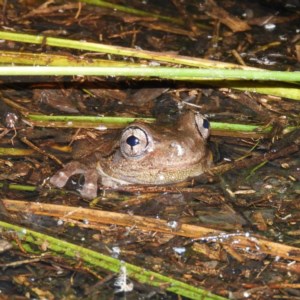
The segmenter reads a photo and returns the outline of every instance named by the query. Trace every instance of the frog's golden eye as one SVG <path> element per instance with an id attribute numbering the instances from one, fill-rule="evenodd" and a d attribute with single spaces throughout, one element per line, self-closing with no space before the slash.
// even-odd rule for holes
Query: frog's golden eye
<path id="1" fill-rule="evenodd" d="M 152 143 L 152 139 L 150 135 L 143 129 L 139 127 L 135 126 L 131 126 L 127 128 L 126 128 L 123 133 L 121 137 L 120 145 L 120 149 L 123 155 L 128 158 L 139 158 L 146 154 L 150 147 Z"/>
<path id="2" fill-rule="evenodd" d="M 209 121 L 200 114 L 195 114 L 195 121 L 198 129 L 201 135 L 204 139 L 207 139 L 209 137 L 210 133 L 210 125 Z"/>

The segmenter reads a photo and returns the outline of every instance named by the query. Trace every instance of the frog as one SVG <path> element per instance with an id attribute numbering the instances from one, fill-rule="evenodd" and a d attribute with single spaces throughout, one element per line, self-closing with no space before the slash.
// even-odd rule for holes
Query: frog
<path id="1" fill-rule="evenodd" d="M 105 187 L 115 188 L 126 185 L 165 185 L 176 184 L 198 176 L 208 170 L 212 164 L 212 154 L 208 146 L 208 139 L 210 135 L 210 123 L 204 116 L 197 112 L 187 111 L 180 115 L 176 121 L 172 124 L 167 125 L 158 121 L 151 124 L 146 122 L 136 121 L 130 124 L 120 132 L 115 141 L 109 154 L 103 155 L 97 151 L 87 158 L 83 160 L 75 160 L 68 163 L 50 178 L 50 182 L 54 187 L 63 188 L 66 184 L 70 177 L 76 174 L 82 174 L 85 180 L 83 185 L 79 192 L 83 198 L 92 199 L 97 197 L 98 185 L 98 180 Z"/>

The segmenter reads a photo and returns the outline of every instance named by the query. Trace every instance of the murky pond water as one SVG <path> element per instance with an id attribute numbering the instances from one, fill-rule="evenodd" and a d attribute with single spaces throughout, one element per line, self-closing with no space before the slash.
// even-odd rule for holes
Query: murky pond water
<path id="1" fill-rule="evenodd" d="M 199 299 L 200 287 L 222 297 L 234 299 L 271 299 L 299 297 L 299 276 L 300 160 L 299 156 L 300 138 L 299 129 L 300 95 L 298 82 L 183 80 L 113 76 L 27 76 L 9 77 L 1 72 L 0 93 L 0 117 L 1 121 L 0 160 L 1 199 L 0 204 L 0 261 L 0 292 L 6 300 L 12 297 L 36 299 L 86 298 L 91 299 L 179 299 L 183 297 Z M 123 1 L 118 4 L 137 9 L 145 14 L 82 3 L 38 3 L 34 1 L 1 3 L 2 17 L 0 60 L 2 65 L 36 65 L 67 66 L 113 64 L 117 66 L 165 66 L 174 68 L 202 66 L 225 68 L 220 62 L 235 64 L 234 68 L 241 66 L 272 70 L 300 71 L 299 1 L 255 1 L 242 3 L 237 1 L 176 1 Z M 40 44 L 15 36 L 5 37 L 2 31 L 68 39 L 64 47 L 57 47 L 45 38 Z M 79 248 L 70 253 L 66 250 L 73 243 L 113 258 L 110 266 L 95 264 L 93 253 Z M 85 47 L 86 42 L 128 47 L 132 50 L 118 48 L 110 53 L 96 53 Z M 93 118 L 102 116 L 125 117 L 101 123 Z M 154 271 L 146 279 L 138 277 L 144 270 Z M 17 235 L 7 223 L 23 227 Z M 72 41 L 81 41 L 83 49 L 74 49 Z M 178 283 L 169 278 L 189 284 L 172 290 Z M 141 268 L 133 272 L 135 267 L 122 265 L 121 260 Z M 61 174 L 51 184 L 50 179 L 55 174 Z M 45 234 L 35 237 L 29 230 Z M 214 63 L 197 60 L 199 58 L 214 60 Z M 62 241 L 47 239 L 48 235 Z M 158 274 L 168 277 L 158 279 Z"/>

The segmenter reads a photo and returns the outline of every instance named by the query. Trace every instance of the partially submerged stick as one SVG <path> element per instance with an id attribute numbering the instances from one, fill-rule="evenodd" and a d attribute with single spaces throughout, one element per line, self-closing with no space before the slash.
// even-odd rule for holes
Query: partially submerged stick
<path id="1" fill-rule="evenodd" d="M 205 227 L 186 224 L 178 224 L 177 228 L 172 227 L 169 222 L 165 220 L 139 216 L 134 216 L 126 214 L 85 208 L 30 202 L 4 199 L 3 202 L 7 210 L 14 212 L 25 212 L 33 214 L 51 216 L 63 219 L 67 216 L 67 220 L 87 220 L 91 222 L 103 224 L 115 224 L 121 226 L 134 226 L 140 230 L 154 231 L 192 238 L 195 239 L 209 242 L 211 241 L 229 245 L 234 248 L 238 248 L 243 252 L 246 248 L 273 256 L 277 256 L 291 260 L 300 261 L 300 248 L 290 246 L 266 240 L 260 237 L 249 234 L 241 233 L 229 233 Z"/>

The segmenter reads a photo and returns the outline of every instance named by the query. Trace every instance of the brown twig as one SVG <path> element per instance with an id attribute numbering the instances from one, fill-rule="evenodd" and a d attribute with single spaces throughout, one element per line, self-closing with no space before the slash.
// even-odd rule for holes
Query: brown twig
<path id="1" fill-rule="evenodd" d="M 274 152 L 269 152 L 262 155 L 258 155 L 250 158 L 246 158 L 241 160 L 236 161 L 232 163 L 228 163 L 211 168 L 207 173 L 207 174 L 212 175 L 220 175 L 230 170 L 237 169 L 244 169 L 253 166 L 257 165 L 263 162 L 271 161 L 280 157 L 288 156 L 289 155 L 298 151 L 299 151 L 299 145 L 294 144 L 290 146 L 283 148 L 278 151 Z"/>
<path id="2" fill-rule="evenodd" d="M 43 155 L 51 159 L 61 166 L 63 167 L 64 165 L 58 158 L 51 154 L 46 152 L 35 145 L 25 137 L 22 137 L 21 140 L 22 142 L 34 150 Z"/>
<path id="3" fill-rule="evenodd" d="M 250 26 L 244 21 L 235 16 L 230 15 L 228 12 L 218 5 L 217 4 L 214 0 L 207 0 L 206 3 L 206 14 L 211 17 L 218 20 L 222 23 L 227 26 L 234 32 L 245 31 L 250 30 Z"/>
<path id="4" fill-rule="evenodd" d="M 217 242 L 228 245 L 241 251 L 245 249 L 256 251 L 273 256 L 277 256 L 291 260 L 300 261 L 300 248 L 290 246 L 266 240 L 260 237 L 242 233 L 227 233 L 219 230 L 198 226 L 186 224 L 179 224 L 175 229 L 169 222 L 165 220 L 146 217 L 129 215 L 120 213 L 91 209 L 58 205 L 30 202 L 4 199 L 4 203 L 7 209 L 13 211 L 21 211 L 33 214 L 43 215 L 61 218 L 67 217 L 69 219 L 81 220 L 85 219 L 95 223 L 114 224 L 121 226 L 133 226 L 141 230 L 154 231 L 192 238 L 198 241 L 209 242 Z"/>

